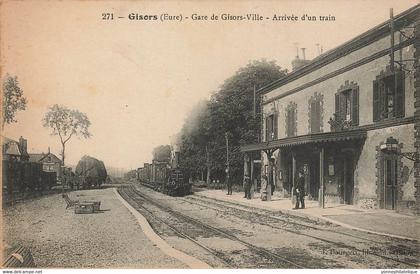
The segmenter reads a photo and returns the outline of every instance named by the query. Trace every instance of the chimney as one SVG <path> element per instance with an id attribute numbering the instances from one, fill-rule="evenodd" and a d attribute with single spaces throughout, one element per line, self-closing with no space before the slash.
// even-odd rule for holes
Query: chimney
<path id="1" fill-rule="evenodd" d="M 296 55 L 295 59 L 299 59 L 299 52 L 298 43 L 294 43 L 294 45 L 296 48 Z"/>
<path id="2" fill-rule="evenodd" d="M 174 153 L 174 157 L 172 165 L 172 168 L 177 168 L 179 164 L 179 157 L 180 153 L 179 151 L 175 151 Z"/>
<path id="3" fill-rule="evenodd" d="M 301 48 L 302 52 L 302 56 L 303 60 L 306 60 L 305 52 L 306 48 Z"/>
<path id="4" fill-rule="evenodd" d="M 305 52 L 306 48 L 301 48 L 302 52 L 302 58 L 304 59 L 299 59 L 299 56 L 295 56 L 297 57 L 292 61 L 292 71 L 293 71 L 297 70 L 311 62 L 308 59 L 307 61 Z M 298 49 L 297 52 L 298 54 Z"/>
<path id="5" fill-rule="evenodd" d="M 48 147 L 48 154 L 50 154 L 50 147 Z"/>
<path id="6" fill-rule="evenodd" d="M 22 154 L 27 154 L 27 139 L 25 139 L 21 136 L 20 135 L 19 142 L 19 149 L 20 149 Z"/>

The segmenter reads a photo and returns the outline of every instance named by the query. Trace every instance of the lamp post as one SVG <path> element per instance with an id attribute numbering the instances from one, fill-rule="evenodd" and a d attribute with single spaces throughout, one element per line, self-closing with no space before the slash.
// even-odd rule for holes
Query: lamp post
<path id="1" fill-rule="evenodd" d="M 392 137 L 388 137 L 390 138 L 387 138 L 385 143 L 380 146 L 380 149 L 385 152 L 390 153 L 398 153 L 398 140 Z"/>
<path id="2" fill-rule="evenodd" d="M 392 137 L 388 137 L 390 138 L 387 138 L 385 143 L 380 146 L 381 151 L 385 153 L 394 153 L 400 155 L 405 158 L 414 162 L 416 164 L 415 165 L 419 163 L 420 159 L 418 150 L 409 152 L 399 152 L 399 145 L 398 140 Z"/>

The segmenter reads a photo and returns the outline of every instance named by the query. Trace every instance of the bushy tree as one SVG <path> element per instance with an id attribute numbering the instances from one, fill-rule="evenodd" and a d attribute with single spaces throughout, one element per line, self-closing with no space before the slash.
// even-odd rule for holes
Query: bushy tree
<path id="1" fill-rule="evenodd" d="M 3 84 L 3 91 L 2 114 L 3 118 L 2 125 L 2 129 L 6 123 L 9 124 L 17 121 L 15 118 L 17 111 L 26 109 L 27 101 L 25 97 L 23 97 L 23 90 L 19 87 L 19 83 L 17 77 L 18 76 L 11 77 L 13 76 L 6 75 Z"/>
<path id="2" fill-rule="evenodd" d="M 43 119 L 43 125 L 44 127 L 52 129 L 52 135 L 58 135 L 62 146 L 62 163 L 64 166 L 65 156 L 65 147 L 67 142 L 74 136 L 79 136 L 85 138 L 90 138 L 91 134 L 89 131 L 90 122 L 86 114 L 81 112 L 77 110 L 73 110 L 66 107 L 55 104 L 49 108 Z"/>

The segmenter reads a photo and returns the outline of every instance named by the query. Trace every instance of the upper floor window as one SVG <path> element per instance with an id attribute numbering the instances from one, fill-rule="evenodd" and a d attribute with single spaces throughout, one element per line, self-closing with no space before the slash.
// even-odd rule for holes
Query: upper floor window
<path id="1" fill-rule="evenodd" d="M 373 120 L 374 122 L 389 118 L 400 117 L 404 117 L 405 113 L 405 97 L 404 76 L 404 72 L 396 69 L 393 73 L 388 66 L 386 70 L 381 72 L 376 78 L 373 82 Z"/>
<path id="2" fill-rule="evenodd" d="M 316 93 L 311 97 L 309 101 L 309 132 L 312 133 L 317 133 L 322 132 L 322 125 L 323 103 L 323 95 L 321 94 Z"/>
<path id="3" fill-rule="evenodd" d="M 277 114 L 272 114 L 266 117 L 266 141 L 271 141 L 277 139 L 277 118 Z"/>
<path id="4" fill-rule="evenodd" d="M 296 103 L 292 102 L 290 102 L 288 106 L 286 108 L 286 123 L 285 121 L 286 129 L 286 136 L 288 137 L 292 137 L 297 135 L 297 107 Z"/>
<path id="5" fill-rule="evenodd" d="M 335 96 L 335 118 L 341 122 L 349 124 L 349 126 L 354 126 L 359 124 L 359 88 L 357 84 L 353 82 L 346 81 L 344 85 L 339 88 Z"/>

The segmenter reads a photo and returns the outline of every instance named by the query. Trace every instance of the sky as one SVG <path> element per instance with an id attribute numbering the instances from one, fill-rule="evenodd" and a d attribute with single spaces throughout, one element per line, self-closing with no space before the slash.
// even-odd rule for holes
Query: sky
<path id="1" fill-rule="evenodd" d="M 316 0 L 250 1 L 38 1 L 5 1 L 0 2 L 0 42 L 1 80 L 6 74 L 17 76 L 28 102 L 26 110 L 17 113 L 17 123 L 6 125 L 3 135 L 17 140 L 20 136 L 27 138 L 30 153 L 46 152 L 49 146 L 53 153 L 59 156 L 61 146 L 57 136 L 51 136 L 51 131 L 43 127 L 41 121 L 50 105 L 59 104 L 84 112 L 90 118 L 92 138 L 88 139 L 72 138 L 66 147 L 66 164 L 75 165 L 83 155 L 90 155 L 104 161 L 107 166 L 132 169 L 151 161 L 153 148 L 162 144 L 170 144 L 172 138 L 181 128 L 187 115 L 197 103 L 210 97 L 226 79 L 251 60 L 276 60 L 277 64 L 290 70 L 292 60 L 296 55 L 296 46 L 306 48 L 306 58 L 311 59 L 318 55 L 317 44 L 322 45 L 324 51 L 331 49 L 383 22 L 389 18 L 389 8 L 393 7 L 395 15 L 417 4 L 418 0 L 386 0 L 320 1 Z M 194 21 L 185 18 L 195 14 L 208 16 L 225 14 L 240 15 L 251 13 L 269 17 L 287 15 L 335 16 L 335 21 L 245 21 Z M 126 19 L 129 13 L 183 15 L 183 21 L 133 21 Z M 114 20 L 102 20 L 102 13 L 114 13 Z"/>

